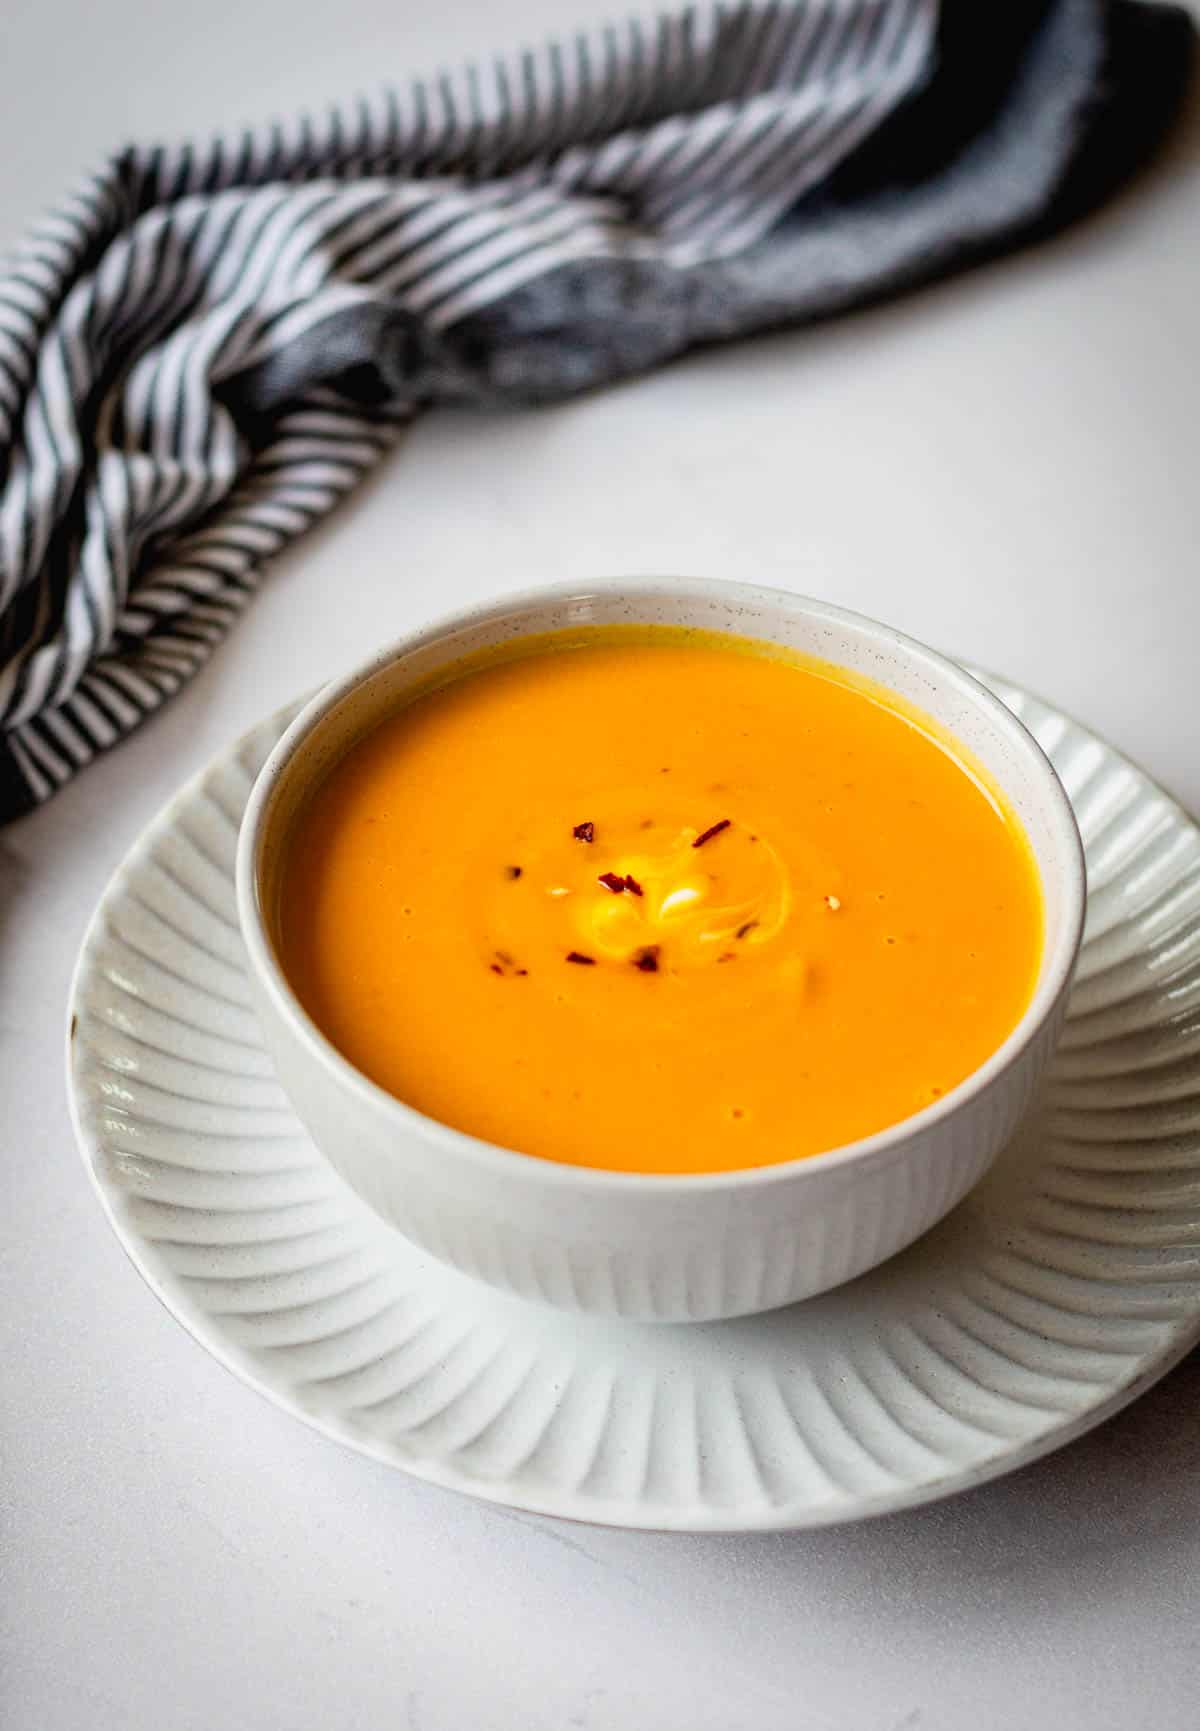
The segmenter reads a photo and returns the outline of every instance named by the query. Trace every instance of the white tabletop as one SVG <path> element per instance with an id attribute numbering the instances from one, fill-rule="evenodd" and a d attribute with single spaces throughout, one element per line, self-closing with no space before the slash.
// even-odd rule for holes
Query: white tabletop
<path id="1" fill-rule="evenodd" d="M 1200 1673 L 1200 1355 L 1102 1430 L 1014 1477 L 948 1503 L 856 1528 L 775 1539 L 670 1538 L 571 1527 L 480 1506 L 357 1458 L 272 1409 L 204 1354 L 152 1298 L 103 1222 L 74 1150 L 61 1073 L 62 1022 L 70 972 L 86 919 L 112 867 L 178 783 L 259 716 L 437 610 L 530 581 L 629 572 L 713 573 L 791 586 L 866 610 L 1051 697 L 1121 745 L 1194 808 L 1200 808 L 1196 281 L 1200 262 L 1200 104 L 1145 184 L 1065 239 L 901 303 L 821 328 L 698 356 L 655 376 L 550 412 L 430 415 L 353 503 L 277 565 L 243 624 L 169 712 L 35 816 L 0 834 L 0 1070 L 0 1443 L 0 1723 L 17 1731 L 570 1731 L 1131 1731 L 1195 1731 Z M 8 238 L 123 136 L 153 139 L 286 110 L 591 16 L 596 0 L 442 0 L 434 7 L 348 0 L 333 8 L 264 0 L 198 9 L 139 0 L 5 0 L 0 63 L 0 239 Z"/>

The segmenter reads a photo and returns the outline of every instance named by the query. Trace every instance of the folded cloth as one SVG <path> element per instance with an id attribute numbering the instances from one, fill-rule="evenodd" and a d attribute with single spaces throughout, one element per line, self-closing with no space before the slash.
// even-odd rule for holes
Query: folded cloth
<path id="1" fill-rule="evenodd" d="M 708 7 L 610 28 L 299 120 L 183 146 L 124 149 L 37 227 L 0 273 L 0 822 L 29 810 L 162 705 L 202 663 L 255 589 L 265 561 L 334 505 L 385 452 L 403 421 L 430 402 L 527 403 L 551 400 L 654 365 L 692 346 L 823 315 L 926 280 L 1053 229 L 1099 201 L 1153 146 L 1182 100 L 1194 30 L 1181 10 L 1114 0 L 794 0 Z"/>

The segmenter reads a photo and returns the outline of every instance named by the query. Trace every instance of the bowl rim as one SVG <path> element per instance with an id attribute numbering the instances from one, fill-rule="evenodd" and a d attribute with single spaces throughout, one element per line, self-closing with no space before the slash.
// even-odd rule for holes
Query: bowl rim
<path id="1" fill-rule="evenodd" d="M 1023 722 L 971 672 L 926 644 L 871 616 L 789 590 L 725 579 L 643 575 L 531 586 L 451 610 L 406 632 L 348 672 L 320 687 L 292 719 L 257 775 L 246 806 L 238 838 L 235 875 L 238 919 L 251 970 L 312 1060 L 372 1110 L 392 1117 L 399 1132 L 417 1136 L 501 1177 L 531 1177 L 550 1186 L 634 1194 L 749 1190 L 881 1162 L 929 1129 L 967 1109 L 1002 1077 L 1033 1043 L 1069 988 L 1082 939 L 1086 907 L 1086 865 L 1075 814 L 1055 769 Z M 1062 920 L 1054 945 L 1044 949 L 1036 988 L 1019 1021 L 986 1060 L 936 1101 L 892 1125 L 829 1150 L 757 1166 L 691 1173 L 642 1172 L 569 1163 L 492 1143 L 433 1118 L 384 1089 L 352 1064 L 321 1031 L 294 994 L 270 939 L 261 896 L 261 867 L 274 797 L 294 757 L 347 698 L 401 658 L 466 629 L 543 605 L 568 605 L 615 599 L 716 601 L 801 614 L 808 618 L 865 630 L 958 689 L 1015 746 L 1047 793 L 1061 862 Z"/>

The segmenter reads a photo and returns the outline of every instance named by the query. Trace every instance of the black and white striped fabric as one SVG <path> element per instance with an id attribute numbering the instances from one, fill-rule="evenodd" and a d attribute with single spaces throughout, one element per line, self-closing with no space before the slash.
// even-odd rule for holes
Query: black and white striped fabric
<path id="1" fill-rule="evenodd" d="M 0 822 L 31 808 L 157 709 L 199 666 L 253 592 L 265 562 L 351 490 L 419 407 L 445 398 L 511 402 L 548 400 L 654 364 L 692 345 L 824 313 L 918 280 L 1047 229 L 1100 196 L 1155 140 L 1182 92 L 1192 31 L 1182 14 L 1113 0 L 1008 0 L 1001 8 L 938 0 L 779 0 L 691 9 L 643 24 L 628 23 L 310 117 L 186 146 L 125 149 L 33 230 L 0 275 Z"/>

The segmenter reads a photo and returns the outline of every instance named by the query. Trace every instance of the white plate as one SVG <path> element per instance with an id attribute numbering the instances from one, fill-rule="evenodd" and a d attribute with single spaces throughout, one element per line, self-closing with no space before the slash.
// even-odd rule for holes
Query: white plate
<path id="1" fill-rule="evenodd" d="M 1070 1017 L 1040 1115 L 981 1185 L 944 1223 L 892 1262 L 831 1294 L 771 1315 L 706 1326 L 645 1326 L 573 1317 L 507 1297 L 442 1268 L 378 1223 L 333 1174 L 296 1122 L 274 1077 L 250 1010 L 234 907 L 233 866 L 238 824 L 254 775 L 293 712 L 269 720 L 183 791 L 146 833 L 108 887 L 84 944 L 72 999 L 70 1085 L 83 1156 L 118 1235 L 153 1290 L 205 1347 L 264 1395 L 327 1434 L 423 1478 L 518 1508 L 639 1528 L 758 1531 L 838 1522 L 923 1502 L 1012 1469 L 1087 1429 L 1159 1378 L 1200 1335 L 1200 832 L 1176 805 L 1109 747 L 1039 702 L 994 681 L 999 695 L 1026 720 L 1059 769 L 1080 820 L 1089 863 L 1089 925 Z"/>

